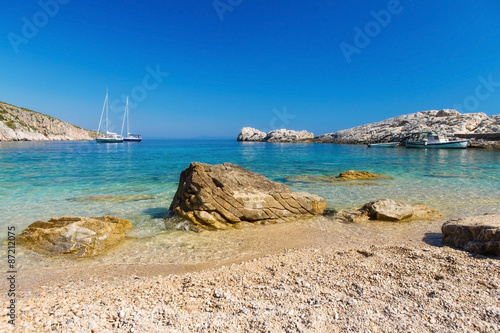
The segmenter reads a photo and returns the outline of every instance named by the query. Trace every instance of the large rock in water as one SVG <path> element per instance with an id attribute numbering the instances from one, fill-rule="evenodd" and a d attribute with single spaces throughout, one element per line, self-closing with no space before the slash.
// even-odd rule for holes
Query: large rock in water
<path id="1" fill-rule="evenodd" d="M 116 245 L 123 240 L 127 233 L 132 227 L 130 221 L 110 216 L 103 217 L 92 217 L 88 218 L 80 217 L 70 217 L 52 218 L 48 222 L 40 221 L 34 222 L 21 233 L 18 238 L 20 242 L 37 251 L 47 254 L 55 255 L 62 254 L 69 254 L 81 257 L 95 255 L 111 247 Z"/>
<path id="2" fill-rule="evenodd" d="M 469 252 L 487 255 L 500 256 L 500 213 L 480 216 L 470 217 L 445 222 L 442 226 L 442 243 L 448 245 L 464 249 Z"/>
<path id="3" fill-rule="evenodd" d="M 178 189 L 170 206 L 171 210 L 180 217 L 187 219 L 196 225 L 206 228 L 225 229 L 243 222 L 277 222 L 290 220 L 322 214 L 326 208 L 326 201 L 318 196 L 306 193 L 293 192 L 285 185 L 274 182 L 261 175 L 252 172 L 240 166 L 229 163 L 214 165 L 194 162 L 181 173 Z"/>
<path id="4" fill-rule="evenodd" d="M 300 131 L 281 129 L 275 130 L 269 132 L 266 137 L 264 141 L 271 142 L 301 142 L 310 140 L 314 139 L 314 134 L 304 130 Z"/>
<path id="5" fill-rule="evenodd" d="M 370 220 L 389 221 L 400 221 L 404 220 L 406 221 L 420 219 L 424 220 L 434 218 L 441 217 L 441 214 L 425 205 L 419 203 L 411 205 L 400 201 L 388 199 L 379 199 L 379 200 L 367 203 L 360 209 L 353 211 L 342 212 L 341 216 L 346 220 L 352 222 L 362 222 Z"/>
<path id="6" fill-rule="evenodd" d="M 237 138 L 237 141 L 256 141 L 258 142 L 263 141 L 266 136 L 266 133 L 254 128 L 250 127 L 245 127 L 241 129 L 240 133 Z"/>
<path id="7" fill-rule="evenodd" d="M 276 143 L 281 142 L 285 143 L 296 142 L 306 142 L 310 141 L 314 139 L 314 134 L 306 131 L 305 130 L 299 131 L 283 129 L 273 130 L 266 134 L 266 133 L 251 127 L 245 127 L 241 129 L 236 141 L 246 141 L 269 142 L 274 142 Z"/>

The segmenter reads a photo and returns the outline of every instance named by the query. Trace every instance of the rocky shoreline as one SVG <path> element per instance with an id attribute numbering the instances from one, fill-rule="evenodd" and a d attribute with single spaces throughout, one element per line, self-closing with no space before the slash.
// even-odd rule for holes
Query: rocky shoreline
<path id="1" fill-rule="evenodd" d="M 427 131 L 432 132 L 446 133 L 447 135 L 471 139 L 470 147 L 479 148 L 500 148 L 500 115 L 494 115 L 489 117 L 483 113 L 474 113 L 462 114 L 452 109 L 424 111 L 400 116 L 381 121 L 331 133 L 315 136 L 305 131 L 278 130 L 265 133 L 249 127 L 243 128 L 238 136 L 237 141 L 284 142 L 303 142 L 349 144 L 360 144 L 390 142 L 404 142 L 410 133 Z M 271 135 L 276 132 L 280 132 L 279 136 Z M 307 137 L 300 133 L 308 133 Z"/>
<path id="2" fill-rule="evenodd" d="M 6 103 L 0 102 L 0 141 L 80 141 L 86 141 L 91 140 L 95 137 L 93 132 L 52 117 L 44 114 L 27 109 L 14 106 Z"/>

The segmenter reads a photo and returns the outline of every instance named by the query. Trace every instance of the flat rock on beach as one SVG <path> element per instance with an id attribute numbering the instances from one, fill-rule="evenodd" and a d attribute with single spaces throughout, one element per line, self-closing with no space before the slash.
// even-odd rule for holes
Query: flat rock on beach
<path id="1" fill-rule="evenodd" d="M 442 227 L 443 239 L 443 243 L 455 247 L 464 249 L 470 252 L 487 255 L 500 256 L 500 214 L 489 214 L 487 215 L 470 217 L 453 220 L 444 223 Z"/>
<path id="2" fill-rule="evenodd" d="M 81 257 L 88 256 L 92 256 L 102 252 L 116 245 L 124 239 L 128 232 L 132 227 L 130 221 L 111 216 L 84 218 L 86 217 L 77 217 L 65 216 L 67 217 L 53 218 L 48 221 L 36 221 L 26 228 L 19 236 L 20 243 L 39 252 L 50 255 L 69 255 Z"/>

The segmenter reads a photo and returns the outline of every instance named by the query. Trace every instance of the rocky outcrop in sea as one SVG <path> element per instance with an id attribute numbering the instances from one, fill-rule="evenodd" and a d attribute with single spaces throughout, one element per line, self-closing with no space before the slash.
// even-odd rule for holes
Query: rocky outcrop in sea
<path id="1" fill-rule="evenodd" d="M 360 144 L 390 142 L 404 142 L 412 132 L 430 132 L 445 133 L 450 136 L 455 136 L 461 138 L 471 138 L 470 146 L 481 148 L 500 148 L 500 115 L 488 116 L 484 113 L 470 113 L 462 114 L 453 109 L 437 110 L 423 111 L 396 117 L 377 122 L 314 137 L 312 133 L 305 131 L 292 131 L 283 129 L 272 131 L 267 134 L 253 128 L 247 127 L 243 128 L 238 137 L 237 141 L 285 142 L 305 142 L 351 144 Z"/>
<path id="2" fill-rule="evenodd" d="M 55 118 L 27 109 L 0 102 L 0 141 L 54 141 L 77 140 L 93 140 L 92 132 Z"/>
<path id="3" fill-rule="evenodd" d="M 468 137 L 472 139 L 471 146 L 489 148 L 500 147 L 500 135 L 497 137 L 491 134 L 500 133 L 500 115 L 488 117 L 485 113 L 472 113 L 462 114 L 453 109 L 444 109 L 442 110 L 432 110 L 403 115 L 378 122 L 364 125 L 332 133 L 321 135 L 315 138 L 315 142 L 328 143 L 353 144 L 379 143 L 382 142 L 402 142 L 407 138 L 410 133 L 427 131 L 432 132 L 438 132 L 459 137 Z"/>
<path id="4" fill-rule="evenodd" d="M 243 141 L 266 142 L 311 142 L 314 138 L 314 134 L 306 131 L 305 130 L 299 131 L 283 129 L 273 130 L 266 134 L 266 133 L 254 128 L 248 127 L 243 127 L 238 136 L 237 141 Z"/>
<path id="5" fill-rule="evenodd" d="M 229 163 L 216 165 L 194 162 L 181 173 L 178 189 L 171 203 L 170 210 L 178 216 L 192 222 L 195 228 L 224 229 L 246 223 L 273 223 L 292 220 L 322 214 L 326 208 L 326 203 L 324 199 L 316 195 L 300 192 L 292 192 L 288 186 L 274 182 L 261 175 L 252 172 L 240 166 Z"/>
<path id="6" fill-rule="evenodd" d="M 237 141 L 250 141 L 259 142 L 264 140 L 267 134 L 266 133 L 254 128 L 250 127 L 245 127 L 241 129 L 240 133 L 237 138 Z"/>

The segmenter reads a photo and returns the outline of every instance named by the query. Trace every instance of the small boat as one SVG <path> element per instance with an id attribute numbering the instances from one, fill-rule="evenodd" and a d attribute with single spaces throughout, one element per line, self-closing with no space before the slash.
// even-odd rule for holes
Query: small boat
<path id="1" fill-rule="evenodd" d="M 399 144 L 399 142 L 390 142 L 386 143 L 369 143 L 367 144 L 368 148 L 393 148 L 398 146 Z"/>
<path id="2" fill-rule="evenodd" d="M 128 99 L 128 95 L 127 97 L 122 127 L 122 135 L 123 133 L 124 126 L 126 121 L 126 130 L 127 136 L 123 137 L 123 141 L 128 142 L 141 142 L 142 140 L 142 136 L 137 134 L 134 134 L 130 133 L 129 126 L 129 116 Z"/>
<path id="3" fill-rule="evenodd" d="M 122 136 L 117 134 L 117 133 L 110 132 L 108 129 L 108 91 L 106 91 L 106 95 L 102 111 L 96 137 L 96 142 L 99 143 L 121 143 L 123 142 L 123 138 Z M 106 115 L 105 121 L 106 123 L 106 130 L 105 134 L 100 132 L 101 125 L 103 118 L 104 112 Z"/>
<path id="4" fill-rule="evenodd" d="M 437 134 L 430 132 L 421 132 L 419 133 L 412 133 L 409 139 L 408 138 L 405 142 L 407 148 L 414 148 L 437 149 L 462 149 L 467 148 L 469 143 L 470 139 L 461 139 L 449 138 L 444 134 Z"/>

